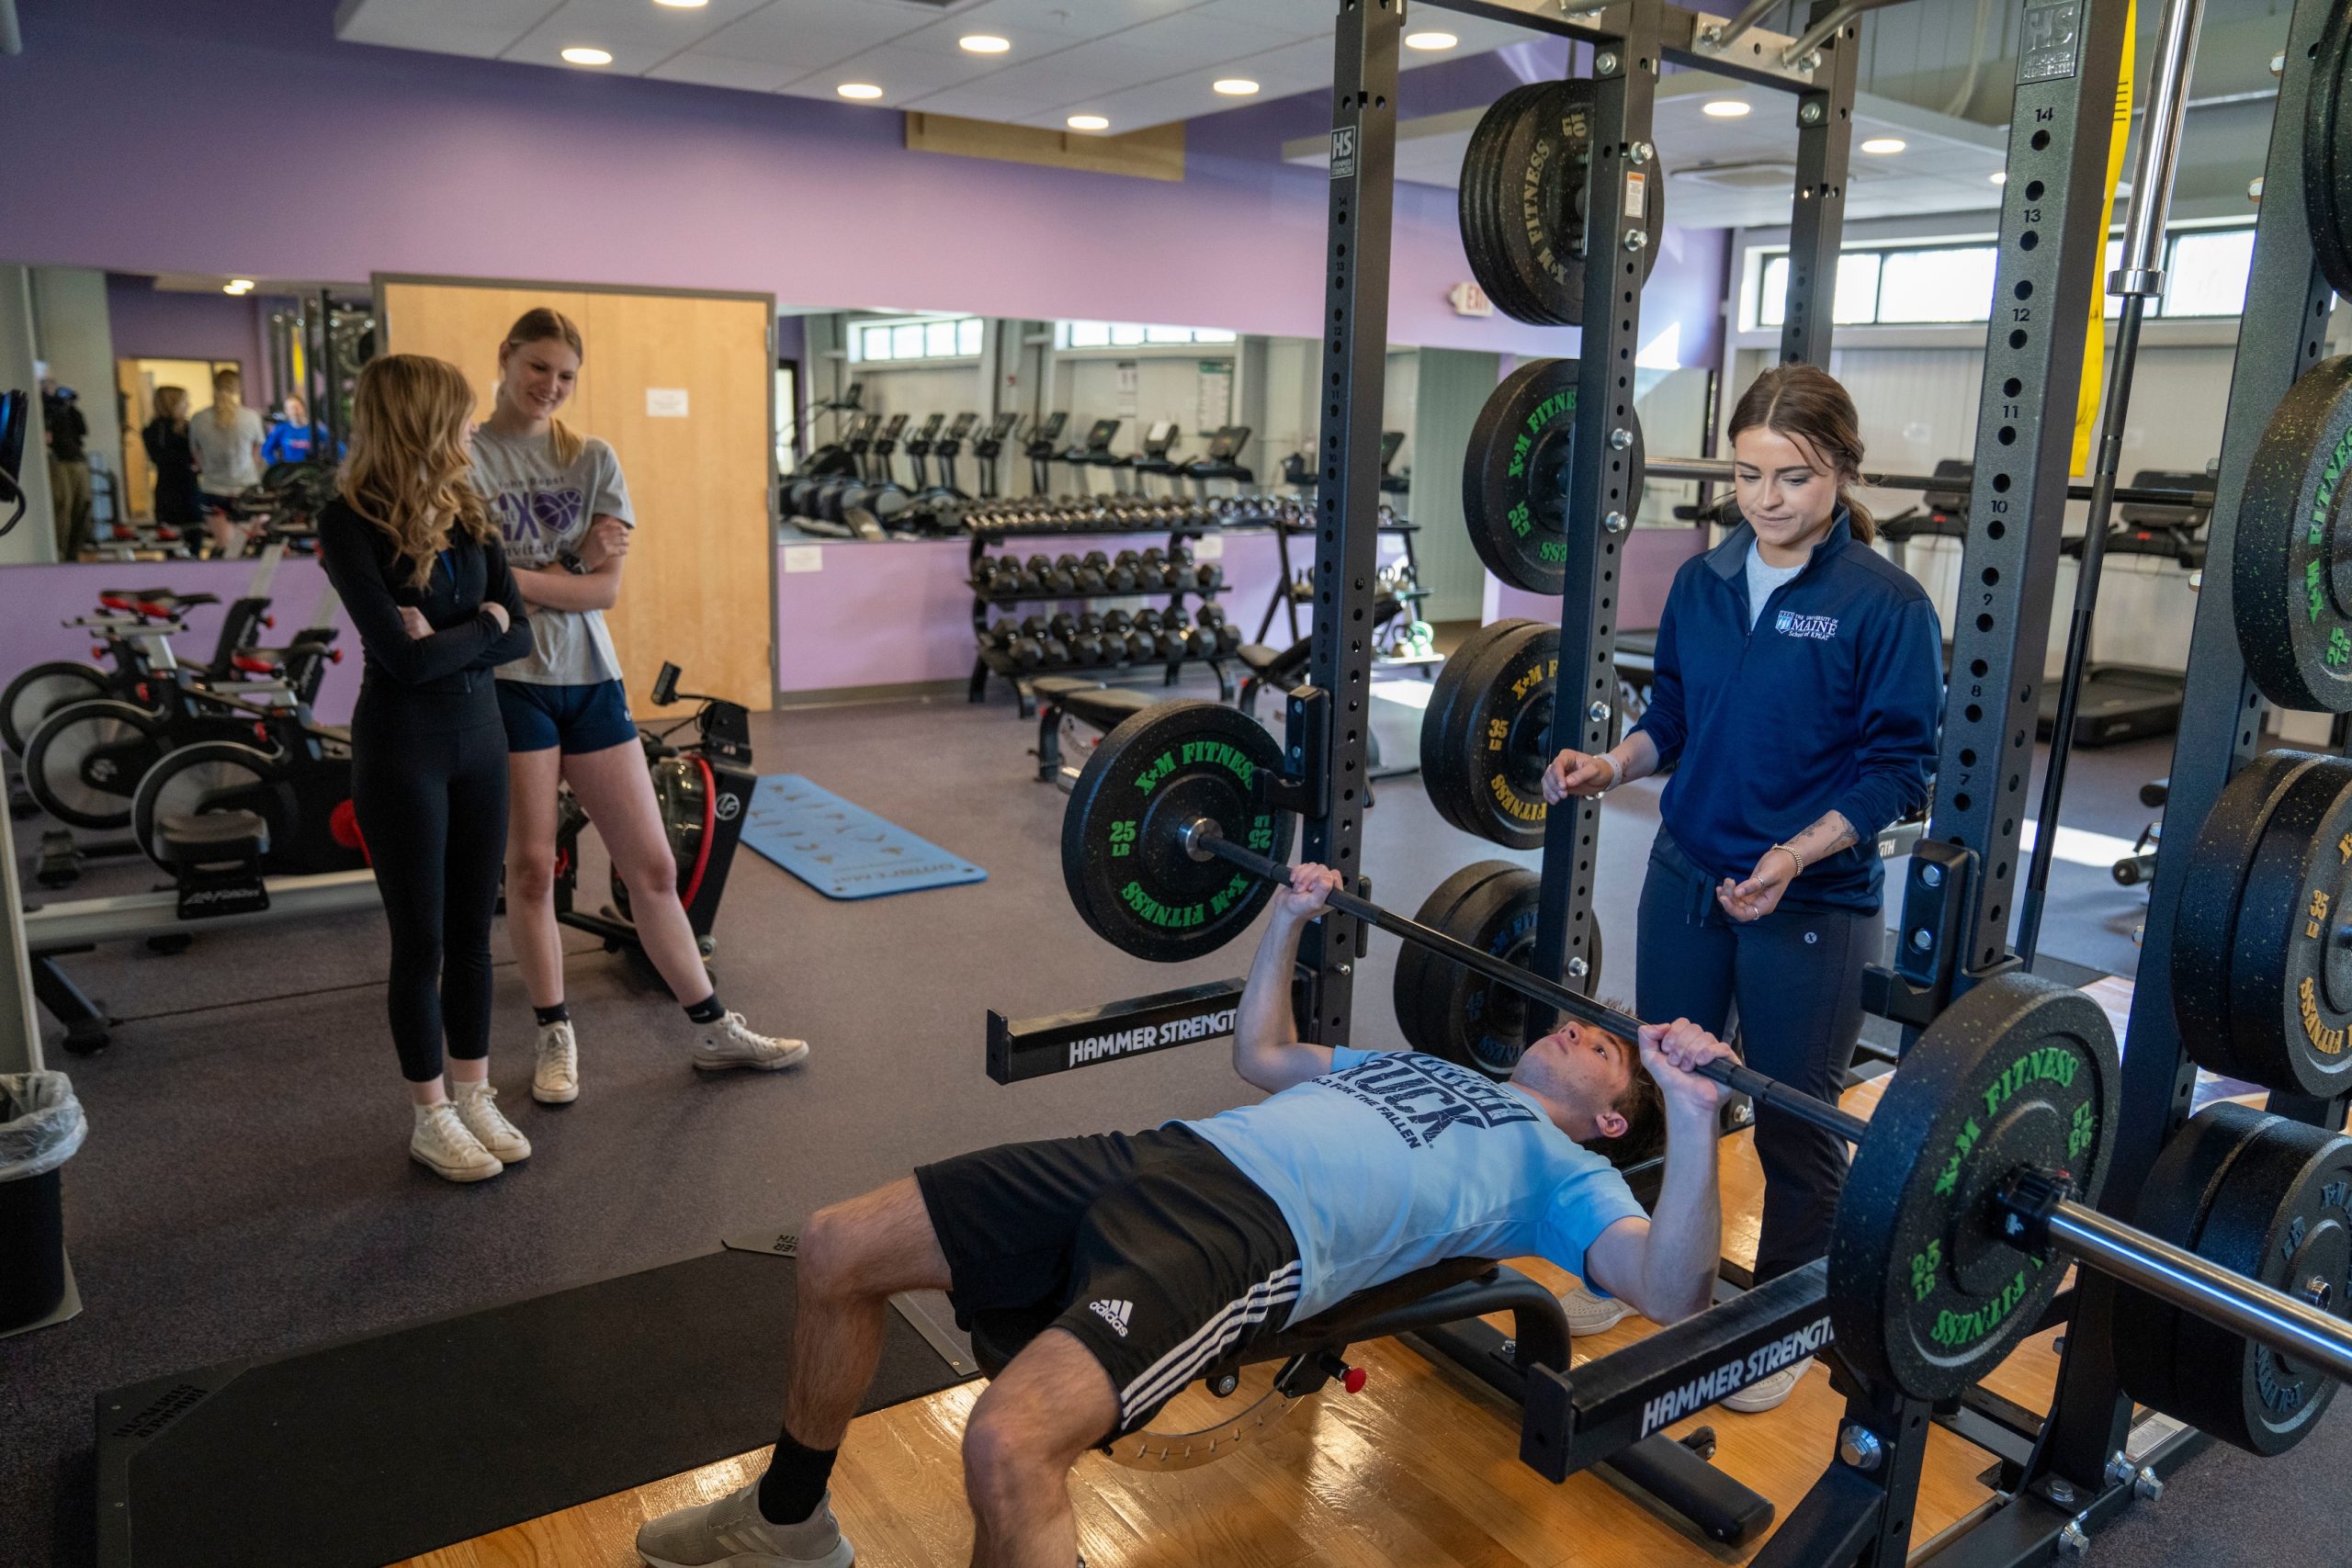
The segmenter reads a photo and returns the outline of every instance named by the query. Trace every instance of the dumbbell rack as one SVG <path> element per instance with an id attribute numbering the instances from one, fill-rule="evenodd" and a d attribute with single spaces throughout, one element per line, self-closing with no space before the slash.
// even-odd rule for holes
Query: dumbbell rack
<path id="1" fill-rule="evenodd" d="M 1000 676 L 1013 687 L 1020 718 L 1035 716 L 1035 698 L 1033 683 L 1037 677 L 1079 672 L 1136 671 L 1153 665 L 1163 671 L 1163 685 L 1174 685 L 1185 664 L 1204 665 L 1216 676 L 1222 702 L 1233 703 L 1238 690 L 1227 654 L 1220 653 L 1160 661 L 1140 661 L 1126 658 L 1098 663 L 1058 662 L 1023 669 L 986 641 L 990 609 L 1026 604 L 1097 602 L 1165 596 L 1168 609 L 1181 608 L 1187 598 L 1214 603 L 1227 585 L 1205 588 L 1137 588 L 1120 592 L 1065 592 L 1048 588 L 991 593 L 979 590 L 980 566 L 991 548 L 1010 541 L 1102 536 L 1107 532 L 1099 522 L 1069 528 L 971 529 L 967 576 L 975 587 L 971 615 L 978 649 L 967 688 L 967 702 L 985 702 L 989 676 Z M 1169 550 L 1206 536 L 1208 528 L 1188 527 L 1168 530 L 1164 536 Z M 1163 537 L 1156 529 L 1148 536 Z"/>

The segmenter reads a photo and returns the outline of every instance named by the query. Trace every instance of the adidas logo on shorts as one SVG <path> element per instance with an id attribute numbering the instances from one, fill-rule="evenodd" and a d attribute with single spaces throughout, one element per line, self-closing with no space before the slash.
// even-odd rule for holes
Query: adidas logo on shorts
<path id="1" fill-rule="evenodd" d="M 1120 1337 L 1126 1337 L 1132 1312 L 1132 1303 L 1124 1300 L 1099 1300 L 1090 1303 L 1090 1308 L 1114 1328 Z"/>

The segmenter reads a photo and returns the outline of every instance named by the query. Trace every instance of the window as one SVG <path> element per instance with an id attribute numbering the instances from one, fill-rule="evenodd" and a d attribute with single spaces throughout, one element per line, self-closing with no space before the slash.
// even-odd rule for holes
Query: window
<path id="1" fill-rule="evenodd" d="M 977 358 L 981 351 L 983 322 L 977 317 L 857 321 L 851 333 L 852 360 L 857 362 L 958 358 Z"/>
<path id="2" fill-rule="evenodd" d="M 1056 349 L 1068 350 L 1140 346 L 1181 346 L 1199 344 L 1230 344 L 1237 341 L 1237 333 L 1224 330 L 1094 321 L 1060 321 L 1055 328 Z"/>
<path id="3" fill-rule="evenodd" d="M 1846 252 L 1840 257 L 1834 309 L 1838 325 L 1976 323 L 1989 320 L 1997 251 L 1990 244 L 1888 246 Z M 2242 312 L 2254 243 L 2251 226 L 2177 230 L 2168 237 L 2165 291 L 2149 313 L 2174 319 L 2231 317 Z M 1755 251 L 1749 264 L 1750 291 L 1741 312 L 1747 331 L 1777 329 L 1784 324 L 1789 262 L 1785 250 Z M 2121 262 L 2121 241 L 2109 240 L 2098 287 Z M 2121 312 L 2118 296 L 2104 297 L 2104 312 L 2110 321 Z"/>

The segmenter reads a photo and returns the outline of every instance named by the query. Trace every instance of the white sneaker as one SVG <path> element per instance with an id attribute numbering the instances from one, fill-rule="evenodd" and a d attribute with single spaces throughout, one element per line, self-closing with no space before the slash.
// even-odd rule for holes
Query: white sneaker
<path id="1" fill-rule="evenodd" d="M 494 1105 L 497 1091 L 485 1082 L 453 1084 L 453 1101 L 458 1118 L 479 1145 L 498 1161 L 509 1165 L 527 1159 L 533 1151 L 527 1139 Z"/>
<path id="2" fill-rule="evenodd" d="M 455 1105 L 446 1101 L 416 1107 L 410 1149 L 411 1156 L 447 1180 L 469 1183 L 492 1178 L 503 1172 L 503 1164 L 485 1148 L 460 1118 Z"/>
<path id="3" fill-rule="evenodd" d="M 786 1527 L 770 1523 L 757 1511 L 758 1481 L 715 1502 L 673 1511 L 641 1527 L 634 1543 L 642 1561 L 651 1568 L 850 1568 L 855 1554 L 849 1541 L 842 1536 L 831 1510 L 829 1494 L 806 1521 Z"/>
<path id="4" fill-rule="evenodd" d="M 741 1067 L 771 1072 L 797 1065 L 807 1057 L 810 1047 L 801 1040 L 766 1037 L 751 1031 L 742 1014 L 729 1011 L 719 1021 L 706 1026 L 694 1055 L 693 1066 L 699 1070 L 713 1071 Z"/>
<path id="5" fill-rule="evenodd" d="M 1632 1308 L 1623 1300 L 1592 1292 L 1579 1284 L 1559 1297 L 1572 1335 L 1579 1337 L 1600 1333 L 1614 1326 L 1631 1314 Z"/>
<path id="6" fill-rule="evenodd" d="M 1790 1397 L 1798 1382 L 1813 1364 L 1813 1358 L 1805 1358 L 1726 1397 L 1720 1402 L 1724 1408 L 1740 1413 L 1758 1413 L 1777 1408 Z"/>
<path id="7" fill-rule="evenodd" d="M 532 1096 L 538 1102 L 550 1104 L 570 1103 L 577 1099 L 579 1091 L 577 1044 L 572 1024 L 567 1020 L 540 1026 L 537 1039 Z"/>

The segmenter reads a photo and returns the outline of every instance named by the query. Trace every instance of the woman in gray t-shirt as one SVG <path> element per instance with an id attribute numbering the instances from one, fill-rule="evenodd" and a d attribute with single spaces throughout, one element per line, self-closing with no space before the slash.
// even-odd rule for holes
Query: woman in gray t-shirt
<path id="1" fill-rule="evenodd" d="M 580 1092 L 576 1037 L 565 999 L 563 954 L 553 898 L 559 787 L 567 782 L 599 834 L 630 896 L 629 905 L 643 949 L 699 1031 L 693 1066 L 706 1070 L 789 1067 L 807 1056 L 805 1042 L 760 1035 L 719 1002 L 678 895 L 677 872 L 603 614 L 616 602 L 635 516 L 618 460 L 605 442 L 572 432 L 554 417 L 571 393 L 584 353 L 579 329 L 562 313 L 542 308 L 525 313 L 501 344 L 494 412 L 473 434 L 474 480 L 499 527 L 533 633 L 530 654 L 498 670 L 497 693 L 509 742 L 510 810 L 506 873 L 507 931 L 539 1023 L 532 1094 L 543 1103 L 571 1102 Z"/>

